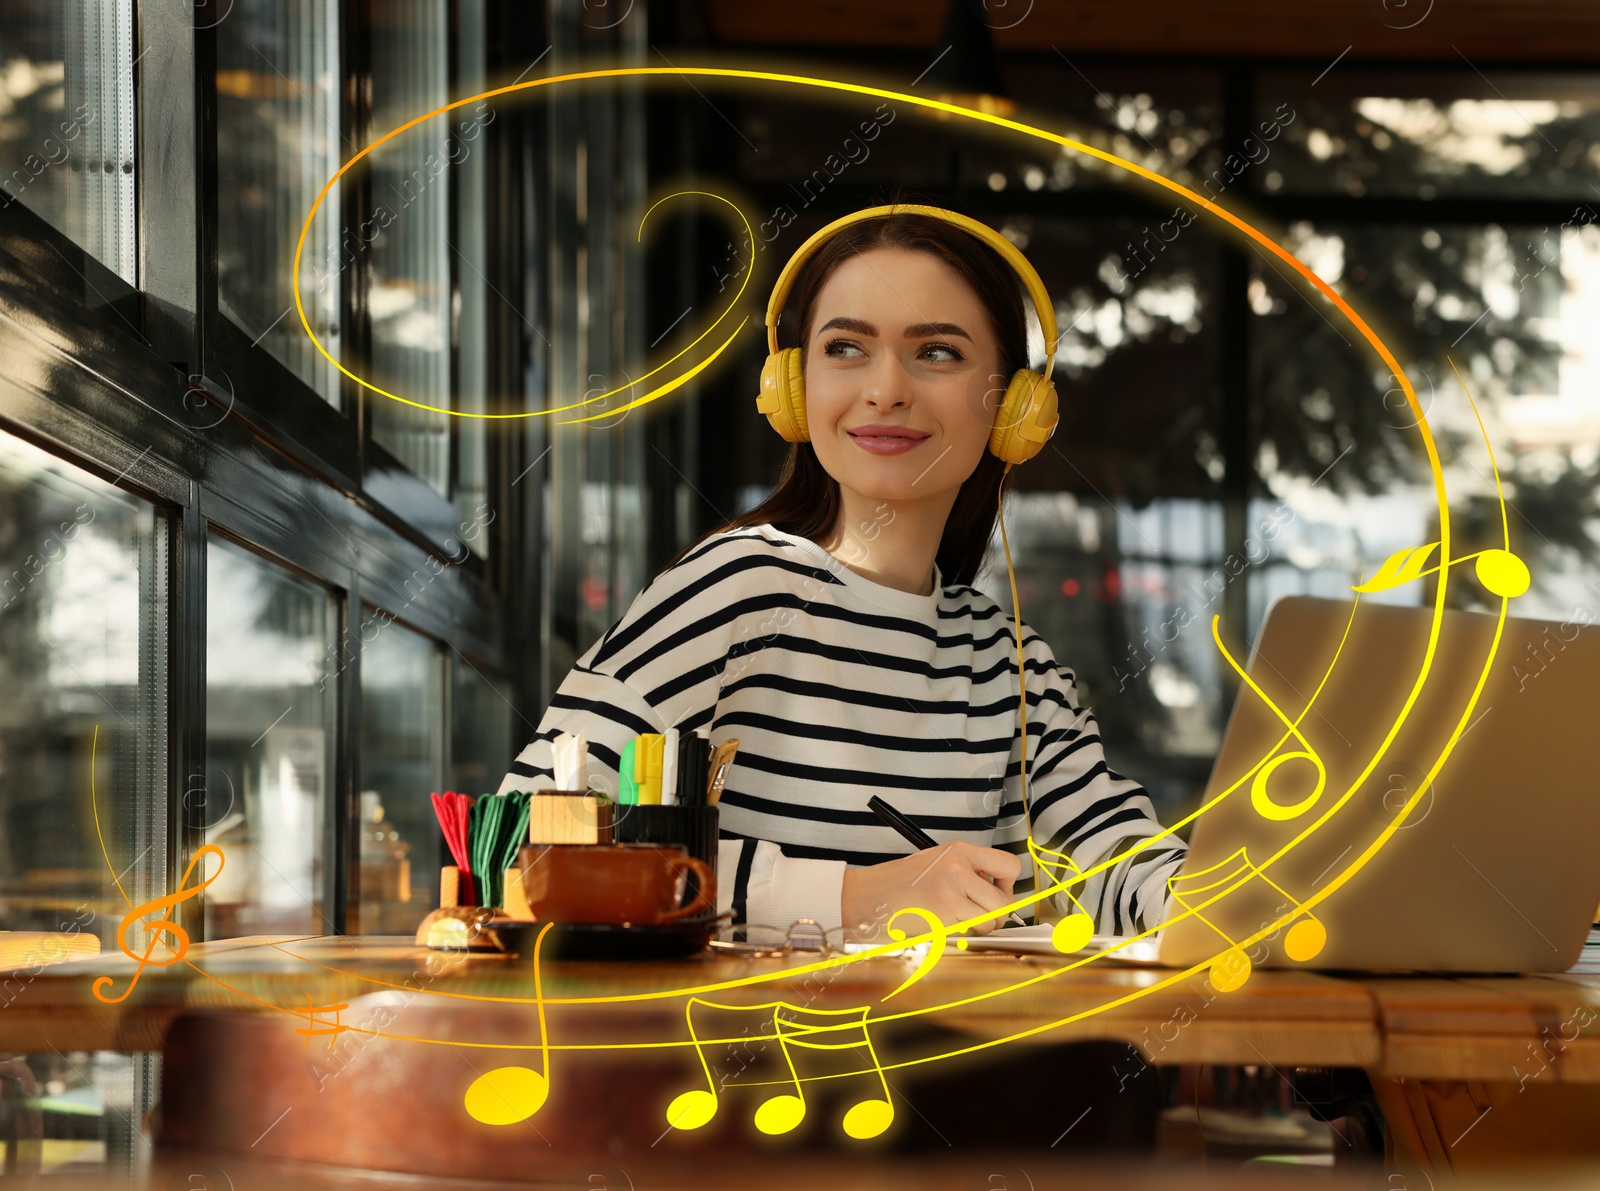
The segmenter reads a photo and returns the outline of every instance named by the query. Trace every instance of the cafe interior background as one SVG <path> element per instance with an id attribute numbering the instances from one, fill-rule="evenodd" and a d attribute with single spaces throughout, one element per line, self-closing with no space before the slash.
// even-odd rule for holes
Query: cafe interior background
<path id="1" fill-rule="evenodd" d="M 1516 611 L 1560 620 L 1600 613 L 1595 490 L 1600 467 L 1600 15 L 1579 3 L 1422 0 L 1114 5 L 989 0 L 982 28 L 942 42 L 946 6 L 907 0 L 791 5 L 728 0 L 205 0 L 0 0 L 0 807 L 0 928 L 50 930 L 75 914 L 110 952 L 125 903 L 159 897 L 206 842 L 227 848 L 226 873 L 178 913 L 198 941 L 253 934 L 410 933 L 433 903 L 442 848 L 427 793 L 492 791 L 570 666 L 679 547 L 770 490 L 785 446 L 756 412 L 760 310 L 778 267 L 812 230 L 905 184 L 996 226 L 1036 264 L 1057 306 L 1063 422 L 1047 450 L 1009 479 L 1008 525 L 1023 615 L 1075 671 L 1115 767 L 1145 781 L 1165 821 L 1196 806 L 1234 693 L 1208 625 L 1241 649 L 1284 593 L 1343 594 L 1395 551 L 1437 538 L 1437 509 L 1419 432 L 1395 378 L 1277 259 L 1209 218 L 1173 230 L 1173 197 L 1085 155 L 885 103 L 699 78 L 625 79 L 498 96 L 399 138 L 335 184 L 307 235 L 298 294 L 327 359 L 300 325 L 290 267 L 309 207 L 342 163 L 404 120 L 491 87 L 603 64 L 765 66 L 929 95 L 986 93 L 1028 118 L 1208 193 L 1273 234 L 1363 314 L 1401 359 L 1441 449 L 1458 554 L 1497 543 L 1499 508 L 1468 385 L 1505 481 L 1512 542 L 1534 576 Z M 50 1163 L 130 1168 L 156 1087 L 158 1057 L 50 1052 L 26 1058 L 52 1110 Z M 523 414 L 621 390 L 585 412 L 622 405 L 632 381 L 691 343 L 744 284 L 754 321 L 724 358 L 672 394 L 607 421 L 449 417 L 382 398 L 341 373 L 462 414 Z M 758 230 L 752 242 L 713 199 L 659 197 L 694 188 L 727 195 Z M 1009 607 L 1003 560 L 977 584 Z M 1431 601 L 1431 580 L 1372 598 Z M 1477 587 L 1458 582 L 1450 603 L 1480 607 Z"/>

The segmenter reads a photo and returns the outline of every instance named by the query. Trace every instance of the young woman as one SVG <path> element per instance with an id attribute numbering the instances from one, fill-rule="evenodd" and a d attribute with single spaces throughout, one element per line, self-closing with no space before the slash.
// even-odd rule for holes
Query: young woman
<path id="1" fill-rule="evenodd" d="M 578 660 L 500 789 L 530 789 L 553 777 L 551 741 L 562 731 L 587 732 L 592 787 L 615 792 L 620 751 L 635 734 L 709 727 L 712 742 L 742 741 L 721 798 L 718 903 L 741 921 L 785 927 L 804 916 L 829 927 L 883 922 L 903 907 L 923 907 L 949 925 L 985 914 L 1036 888 L 1027 835 L 1086 869 L 1161 831 L 1145 790 L 1107 768 L 1094 718 L 1078 701 L 1073 679 L 1040 636 L 1023 625 L 1030 805 L 1023 806 L 1016 637 L 1008 611 L 971 585 L 994 533 L 1003 460 L 988 450 L 992 426 L 1009 377 L 1027 364 L 1026 325 L 1018 274 L 990 245 L 945 219 L 899 212 L 846 225 L 808 261 L 795 292 L 808 441 L 793 442 L 774 493 L 757 507 L 695 541 L 639 594 L 623 617 Z M 1159 923 L 1184 844 L 1170 837 L 1148 845 L 1072 890 L 1102 933 L 1131 934 Z M 877 793 L 941 843 L 919 853 L 867 809 Z M 1076 908 L 1057 894 L 1053 917 Z"/>

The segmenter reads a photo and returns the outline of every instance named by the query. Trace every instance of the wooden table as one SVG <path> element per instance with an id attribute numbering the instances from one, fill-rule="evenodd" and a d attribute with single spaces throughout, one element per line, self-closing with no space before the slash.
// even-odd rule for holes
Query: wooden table
<path id="1" fill-rule="evenodd" d="M 877 958 L 807 973 L 793 972 L 798 961 L 705 955 L 673 962 L 546 962 L 541 973 L 552 1062 L 558 1070 L 608 1049 L 613 1060 L 657 1054 L 644 1048 L 667 1041 L 690 1087 L 697 1064 L 685 1017 L 690 991 L 735 980 L 762 980 L 698 994 L 723 1006 L 755 1006 L 779 1000 L 818 1012 L 870 1007 L 877 1043 L 891 1072 L 936 1057 L 894 1042 L 895 1025 L 932 1025 L 981 1045 L 1007 1038 L 1006 1046 L 1089 1038 L 1130 1042 L 1130 1074 L 1143 1059 L 1151 1063 L 1347 1067 L 1367 1070 L 1391 1131 L 1394 1163 L 1438 1175 L 1495 1168 L 1530 1152 L 1600 1158 L 1593 1122 L 1600 1109 L 1600 976 L 1469 978 L 1344 977 L 1314 972 L 1256 971 L 1239 991 L 1217 994 L 1202 970 L 1192 975 L 1097 962 L 1077 967 L 1060 958 L 951 953 L 918 981 L 885 1000 L 915 969 L 912 958 Z M 121 1004 L 102 1004 L 91 991 L 93 977 L 112 975 L 111 996 L 126 990 L 136 964 L 118 955 L 71 961 L 38 972 L 0 1016 L 0 1049 L 25 1053 L 49 1050 L 158 1051 L 172 1020 L 200 1008 L 281 1012 L 285 1035 L 333 1024 L 333 1013 L 307 1014 L 307 1006 L 349 1005 L 339 1024 L 357 1024 L 373 993 L 387 992 L 390 1000 L 455 1010 L 469 1037 L 474 1017 L 511 1012 L 531 1030 L 535 981 L 532 967 L 504 957 L 429 952 L 402 938 L 259 937 L 196 945 L 183 964 L 145 970 L 132 994 Z M 771 1029 L 771 1012 L 696 1008 L 702 1041 L 742 1017 Z M 295 1043 L 321 1046 L 321 1035 Z"/>
<path id="2" fill-rule="evenodd" d="M 1363 986 L 1313 973 L 1259 972 L 1238 992 L 1218 995 L 1207 986 L 1204 972 L 1176 982 L 1172 971 L 1095 963 L 1066 972 L 1061 959 L 951 953 L 920 981 L 881 1006 L 876 1003 L 913 972 L 911 959 L 879 958 L 773 979 L 801 961 L 705 955 L 681 960 L 642 963 L 549 961 L 542 969 L 553 1042 L 560 1043 L 562 1020 L 574 1016 L 573 998 L 672 994 L 578 1014 L 583 1029 L 636 1037 L 671 1023 L 682 1033 L 686 996 L 681 992 L 733 980 L 760 978 L 760 983 L 703 994 L 720 1002 L 755 1004 L 780 999 L 825 1010 L 874 1004 L 874 1015 L 915 1012 L 980 1039 L 996 1039 L 1083 1013 L 1082 1020 L 1054 1027 L 1040 1041 L 1108 1037 L 1133 1043 L 1161 1063 L 1289 1063 L 1367 1067 L 1378 1061 L 1382 1048 L 1373 999 Z M 110 975 L 107 995 L 120 995 L 138 966 L 115 954 L 45 968 L 0 1019 L 0 1048 L 25 1053 L 49 1049 L 159 1051 L 167 1026 L 177 1014 L 193 1009 L 300 1010 L 308 1003 L 327 1006 L 386 989 L 463 997 L 534 998 L 533 969 L 502 956 L 433 952 L 396 937 L 239 938 L 194 946 L 182 964 L 147 968 L 133 994 L 120 1004 L 104 1005 L 91 994 L 94 977 Z M 1119 999 L 1127 1003 L 1098 1013 L 1097 1007 Z"/>

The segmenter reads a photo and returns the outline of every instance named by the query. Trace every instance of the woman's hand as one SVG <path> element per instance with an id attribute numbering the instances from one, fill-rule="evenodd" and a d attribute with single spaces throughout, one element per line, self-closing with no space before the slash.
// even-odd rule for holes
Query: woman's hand
<path id="1" fill-rule="evenodd" d="M 888 923 L 897 911 L 910 907 L 924 908 L 948 925 L 1000 908 L 1012 899 L 1012 887 L 1022 868 L 1018 855 L 957 840 L 876 865 L 846 867 L 841 898 L 842 922 L 847 926 L 868 923 L 880 926 Z M 974 926 L 974 933 L 986 934 L 1002 920 L 998 919 Z"/>

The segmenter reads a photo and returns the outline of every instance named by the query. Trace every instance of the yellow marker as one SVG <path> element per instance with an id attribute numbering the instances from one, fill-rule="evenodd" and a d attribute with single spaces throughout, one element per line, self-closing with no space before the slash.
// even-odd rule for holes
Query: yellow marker
<path id="1" fill-rule="evenodd" d="M 634 777 L 638 792 L 638 804 L 643 805 L 660 805 L 661 799 L 665 738 L 663 734 L 640 734 L 635 740 L 634 759 L 635 770 Z"/>

